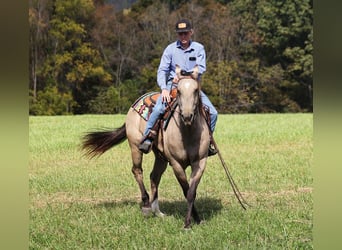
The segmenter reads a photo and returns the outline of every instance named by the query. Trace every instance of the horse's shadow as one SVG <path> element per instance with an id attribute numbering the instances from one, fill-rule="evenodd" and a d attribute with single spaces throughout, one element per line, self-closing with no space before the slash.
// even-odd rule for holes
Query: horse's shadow
<path id="1" fill-rule="evenodd" d="M 221 201 L 222 200 L 211 198 L 205 197 L 207 198 L 200 198 L 196 199 L 195 204 L 195 206 L 198 212 L 201 219 L 209 220 L 223 208 Z M 160 202 L 160 207 L 161 211 L 167 215 L 183 219 L 187 211 L 187 204 L 186 200 L 178 200 L 174 201 L 166 201 Z"/>
<path id="2" fill-rule="evenodd" d="M 221 200 L 213 198 L 206 197 L 204 198 L 198 198 L 195 202 L 195 206 L 199 214 L 200 218 L 208 221 L 213 217 L 223 208 Z M 178 219 L 183 219 L 187 211 L 187 203 L 185 199 L 184 200 L 166 201 L 159 201 L 160 210 L 168 216 L 172 216 Z M 110 209 L 119 207 L 132 206 L 140 206 L 137 202 L 130 200 L 124 200 L 117 202 L 116 201 L 110 202 L 105 202 L 94 205 L 97 207 Z"/>

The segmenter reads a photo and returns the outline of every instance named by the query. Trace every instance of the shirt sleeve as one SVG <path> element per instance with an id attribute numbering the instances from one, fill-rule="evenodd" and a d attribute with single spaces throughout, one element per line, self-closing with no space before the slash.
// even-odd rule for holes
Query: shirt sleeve
<path id="1" fill-rule="evenodd" d="M 199 69 L 199 79 L 200 77 L 206 70 L 206 55 L 205 50 L 203 45 L 202 44 L 199 48 L 199 53 L 198 51 L 197 59 L 196 59 Z"/>
<path id="2" fill-rule="evenodd" d="M 162 56 L 161 59 L 159 67 L 157 73 L 157 82 L 161 90 L 166 89 L 167 89 L 167 78 L 170 72 L 171 63 L 172 59 L 171 48 L 169 45 L 164 51 Z"/>

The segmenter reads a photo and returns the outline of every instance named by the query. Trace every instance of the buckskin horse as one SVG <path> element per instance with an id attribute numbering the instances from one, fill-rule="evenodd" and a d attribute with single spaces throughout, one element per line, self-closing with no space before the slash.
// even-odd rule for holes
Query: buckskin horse
<path id="1" fill-rule="evenodd" d="M 140 188 L 142 203 L 142 211 L 145 215 L 152 213 L 158 216 L 165 215 L 160 211 L 158 201 L 158 187 L 162 175 L 166 169 L 168 163 L 170 164 L 187 200 L 187 212 L 185 219 L 184 228 L 191 228 L 191 216 L 198 225 L 201 221 L 194 204 L 196 196 L 196 191 L 206 167 L 206 163 L 208 155 L 208 149 L 210 141 L 210 131 L 206 120 L 202 111 L 202 105 L 200 97 L 200 85 L 198 81 L 198 66 L 195 66 L 191 72 L 187 75 L 181 74 L 181 70 L 177 65 L 176 72 L 179 79 L 177 90 L 177 105 L 170 119 L 166 131 L 162 127 L 159 131 L 152 148 L 155 158 L 154 165 L 150 175 L 151 191 L 151 198 L 146 190 L 143 180 L 143 173 L 142 166 L 143 154 L 139 151 L 138 146 L 142 139 L 146 121 L 132 108 L 128 111 L 125 122 L 121 127 L 113 130 L 109 130 L 89 132 L 83 136 L 82 147 L 90 157 L 99 156 L 112 147 L 122 142 L 127 138 L 131 150 L 131 154 L 133 165 L 132 172 Z M 191 175 L 188 183 L 185 169 L 191 165 Z"/>

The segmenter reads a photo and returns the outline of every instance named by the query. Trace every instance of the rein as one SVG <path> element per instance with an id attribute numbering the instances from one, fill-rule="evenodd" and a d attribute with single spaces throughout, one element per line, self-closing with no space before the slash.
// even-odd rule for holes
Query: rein
<path id="1" fill-rule="evenodd" d="M 246 207 L 252 205 L 249 205 L 243 197 L 230 173 L 226 164 L 224 160 L 213 137 L 212 138 L 212 142 L 214 146 L 218 153 L 219 158 L 225 171 L 227 177 L 229 181 L 235 195 L 243 209 L 246 210 Z"/>

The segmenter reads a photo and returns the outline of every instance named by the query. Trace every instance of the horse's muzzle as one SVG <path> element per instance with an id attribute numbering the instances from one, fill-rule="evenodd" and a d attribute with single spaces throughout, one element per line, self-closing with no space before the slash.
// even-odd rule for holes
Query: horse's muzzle
<path id="1" fill-rule="evenodd" d="M 185 115 L 182 114 L 181 116 L 183 121 L 186 126 L 191 126 L 193 122 L 194 118 L 194 115 L 193 114 Z"/>

